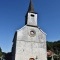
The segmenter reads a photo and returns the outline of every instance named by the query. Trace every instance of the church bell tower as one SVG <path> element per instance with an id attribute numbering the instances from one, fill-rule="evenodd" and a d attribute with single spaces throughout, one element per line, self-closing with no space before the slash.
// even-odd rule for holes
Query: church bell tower
<path id="1" fill-rule="evenodd" d="M 25 17 L 26 17 L 25 22 L 25 26 L 20 29 L 16 31 L 13 39 L 12 53 L 12 60 L 47 60 L 47 56 L 46 43 L 46 33 L 41 30 L 43 29 L 39 29 L 37 25 L 37 14 L 34 10 L 32 3 L 32 1 L 30 0 L 29 8 L 28 9 L 27 13 Z"/>
<path id="2" fill-rule="evenodd" d="M 25 24 L 31 26 L 37 26 L 37 14 L 34 10 L 33 5 L 31 0 L 30 1 L 30 2 L 28 10 L 26 15 L 26 19 Z"/>

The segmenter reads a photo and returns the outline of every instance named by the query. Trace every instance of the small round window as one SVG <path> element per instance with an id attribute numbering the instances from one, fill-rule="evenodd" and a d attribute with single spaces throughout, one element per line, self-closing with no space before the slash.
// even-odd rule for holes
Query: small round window
<path id="1" fill-rule="evenodd" d="M 30 36 L 34 37 L 36 33 L 34 30 L 31 30 L 30 32 Z"/>

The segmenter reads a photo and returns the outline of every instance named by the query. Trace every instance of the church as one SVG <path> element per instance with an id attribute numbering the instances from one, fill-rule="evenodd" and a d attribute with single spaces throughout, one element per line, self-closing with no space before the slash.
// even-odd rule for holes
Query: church
<path id="1" fill-rule="evenodd" d="M 46 33 L 42 31 L 43 30 L 39 28 L 37 24 L 37 15 L 38 15 L 35 11 L 33 7 L 32 1 L 30 0 L 30 2 L 28 10 L 25 17 L 25 26 L 20 29 L 16 31 L 14 36 L 13 41 L 12 54 L 12 60 L 47 60 L 47 51 L 46 48 L 47 50 L 46 45 Z"/>

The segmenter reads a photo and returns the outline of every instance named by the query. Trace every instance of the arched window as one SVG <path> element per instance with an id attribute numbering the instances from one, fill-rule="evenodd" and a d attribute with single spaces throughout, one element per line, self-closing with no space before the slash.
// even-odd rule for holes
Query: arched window
<path id="1" fill-rule="evenodd" d="M 34 58 L 30 58 L 29 60 L 36 60 Z"/>

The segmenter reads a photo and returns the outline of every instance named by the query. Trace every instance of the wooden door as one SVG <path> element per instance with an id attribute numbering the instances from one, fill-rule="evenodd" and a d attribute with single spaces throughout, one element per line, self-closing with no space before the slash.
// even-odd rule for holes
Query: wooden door
<path id="1" fill-rule="evenodd" d="M 30 58 L 29 60 L 36 60 L 34 58 Z"/>

